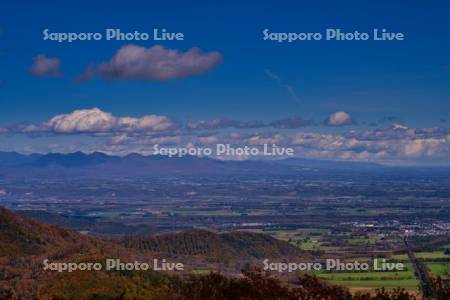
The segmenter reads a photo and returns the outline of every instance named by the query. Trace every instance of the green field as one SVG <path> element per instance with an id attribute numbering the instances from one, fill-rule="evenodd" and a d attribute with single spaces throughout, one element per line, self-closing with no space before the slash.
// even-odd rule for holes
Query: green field
<path id="1" fill-rule="evenodd" d="M 447 255 L 443 252 L 445 251 L 432 251 L 430 252 L 415 252 L 416 259 L 417 258 L 423 259 L 425 260 L 429 259 L 433 259 L 450 258 L 450 255 Z M 405 261 L 409 259 L 408 258 L 406 254 L 398 254 L 396 255 L 392 255 L 391 258 L 392 259 Z"/>
<path id="2" fill-rule="evenodd" d="M 270 234 L 275 238 L 286 241 L 306 251 L 319 250 L 338 253 L 337 255 L 351 255 L 354 250 L 357 255 L 355 259 L 361 261 L 367 260 L 371 255 L 370 250 L 375 249 L 377 243 L 382 238 L 378 235 L 362 234 L 353 234 L 346 232 L 340 232 L 338 236 L 336 234 L 330 235 L 330 230 L 319 228 L 303 228 L 294 230 L 284 230 L 282 229 L 270 231 Z M 392 289 L 399 287 L 414 293 L 419 292 L 419 282 L 414 273 L 414 269 L 410 262 L 406 253 L 391 255 L 390 260 L 400 261 L 404 263 L 406 267 L 405 271 L 390 272 L 386 271 L 373 272 L 328 272 L 322 271 L 313 273 L 322 279 L 334 284 L 347 287 L 353 291 L 373 291 L 380 288 Z M 429 268 L 434 274 L 442 276 L 448 276 L 450 264 L 439 262 L 432 262 L 429 260 L 438 260 L 450 257 L 444 253 L 444 249 L 438 251 L 420 252 L 416 252 L 416 256 L 421 259 L 429 262 Z M 363 249 L 367 249 L 367 257 L 363 258 L 364 253 Z M 402 240 L 398 239 L 398 244 L 402 244 Z"/>
<path id="3" fill-rule="evenodd" d="M 286 241 L 304 250 L 319 250 L 321 243 L 321 236 L 328 233 L 329 231 L 328 229 L 318 228 L 300 228 L 302 229 L 290 230 L 274 230 L 266 231 L 273 237 L 281 240 Z"/>
<path id="4" fill-rule="evenodd" d="M 446 258 L 450 257 L 450 255 L 446 255 L 443 251 L 435 251 L 431 252 L 415 252 L 416 258 L 427 259 L 433 259 Z"/>
<path id="5" fill-rule="evenodd" d="M 341 286 L 346 286 L 350 288 L 354 287 L 360 289 L 372 290 L 383 287 L 388 289 L 393 288 L 400 287 L 410 291 L 417 290 L 419 283 L 414 274 L 413 268 L 410 263 L 405 263 L 406 271 L 388 272 L 335 272 L 331 273 L 321 272 L 316 273 L 316 275 L 325 280 Z"/>
<path id="6" fill-rule="evenodd" d="M 434 275 L 443 277 L 448 278 L 450 278 L 450 263 L 440 262 L 430 262 L 426 263 L 426 265 L 431 271 Z"/>
<path id="7" fill-rule="evenodd" d="M 390 258 L 390 259 L 395 260 L 404 261 L 408 261 L 409 259 L 407 255 L 408 254 L 395 254 L 397 255 L 392 255 Z"/>
<path id="8" fill-rule="evenodd" d="M 426 265 L 435 276 L 440 276 L 446 278 L 450 278 L 450 262 L 442 261 L 438 261 L 441 259 L 446 259 L 450 258 L 450 255 L 445 254 L 443 250 L 437 250 L 439 251 L 419 252 L 415 253 L 416 257 L 420 259 L 425 261 Z M 391 256 L 391 259 L 399 260 L 404 261 L 408 260 L 407 254 L 400 254 Z"/>
<path id="9" fill-rule="evenodd" d="M 410 291 L 414 291 L 418 289 L 419 282 L 415 279 L 410 279 L 406 280 L 365 280 L 343 281 L 336 280 L 332 282 L 337 285 L 344 286 L 351 288 L 354 287 L 363 288 L 369 290 L 374 290 L 382 288 L 388 289 L 392 289 L 400 287 L 406 290 Z"/>

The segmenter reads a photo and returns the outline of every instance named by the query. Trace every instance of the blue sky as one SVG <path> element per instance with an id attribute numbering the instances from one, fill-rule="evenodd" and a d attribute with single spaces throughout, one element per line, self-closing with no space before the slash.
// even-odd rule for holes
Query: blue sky
<path id="1" fill-rule="evenodd" d="M 10 128 L 21 122 L 39 125 L 58 115 L 71 113 L 76 110 L 98 108 L 117 117 L 129 116 L 139 118 L 148 115 L 166 116 L 181 124 L 223 118 L 241 121 L 258 121 L 266 123 L 291 117 L 313 120 L 316 125 L 289 128 L 289 134 L 309 132 L 325 134 L 344 134 L 352 130 L 363 131 L 380 129 L 396 123 L 413 129 L 442 127 L 447 129 L 450 121 L 450 22 L 448 18 L 449 3 L 445 1 L 410 1 L 406 4 L 402 1 L 340 1 L 284 3 L 277 1 L 214 3 L 199 0 L 189 4 L 163 4 L 159 1 L 110 3 L 98 1 L 66 3 L 43 2 L 26 4 L 10 2 L 0 6 L 0 100 L 1 105 L 0 126 L 9 132 L 0 137 L 2 150 L 40 149 L 51 140 L 67 148 L 70 139 L 94 148 L 104 137 L 96 139 L 82 131 L 68 137 L 60 132 L 31 137 Z M 74 83 L 74 79 L 90 64 L 95 68 L 113 58 L 121 48 L 131 44 L 148 49 L 156 45 L 184 53 L 194 46 L 200 48 L 202 54 L 219 53 L 222 61 L 213 63 L 207 71 L 167 80 L 124 78 L 116 80 L 97 74 L 90 80 Z M 46 28 L 53 32 L 103 32 L 105 28 L 119 28 L 124 32 L 132 31 L 151 32 L 155 27 L 184 33 L 185 41 L 91 41 L 64 43 L 43 40 L 41 31 Z M 274 32 L 323 32 L 328 28 L 340 28 L 346 32 L 371 32 L 375 28 L 405 33 L 405 41 L 301 41 L 290 43 L 264 42 L 262 31 L 266 28 Z M 33 74 L 32 69 L 38 54 L 48 59 L 58 59 L 58 77 L 44 72 Z M 325 126 L 322 122 L 332 114 L 339 111 L 347 113 L 351 120 L 342 126 Z M 281 128 L 258 128 L 257 134 L 278 134 Z M 425 159 L 420 154 L 415 160 Z"/>

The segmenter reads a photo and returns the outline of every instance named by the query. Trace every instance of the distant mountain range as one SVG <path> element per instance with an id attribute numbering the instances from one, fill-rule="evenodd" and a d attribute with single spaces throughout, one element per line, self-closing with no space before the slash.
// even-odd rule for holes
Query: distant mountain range
<path id="1" fill-rule="evenodd" d="M 322 169 L 350 170 L 361 169 L 375 169 L 384 167 L 373 163 L 313 160 L 296 158 L 280 160 L 264 160 L 226 161 L 209 158 L 192 156 L 174 157 L 155 155 L 146 156 L 134 153 L 122 157 L 109 155 L 99 152 L 88 154 L 77 152 L 64 154 L 60 153 L 38 154 L 25 155 L 14 152 L 0 152 L 0 176 L 72 176 L 77 175 L 98 177 L 121 176 L 133 176 L 188 175 L 228 175 L 291 174 L 313 168 Z"/>
<path id="2" fill-rule="evenodd" d="M 123 157 L 113 156 L 98 152 L 87 154 L 80 152 L 65 154 L 58 153 L 23 155 L 16 153 L 0 152 L 0 174 L 12 176 L 22 174 L 44 176 L 51 176 L 78 175 L 99 177 L 122 176 L 133 176 L 188 175 L 218 175 L 237 174 L 278 173 L 283 173 L 291 171 L 290 167 L 269 162 L 255 161 L 224 161 L 207 158 L 202 158 L 193 156 L 175 157 L 159 156 L 155 155 L 147 156 L 136 154 L 130 154 Z"/>

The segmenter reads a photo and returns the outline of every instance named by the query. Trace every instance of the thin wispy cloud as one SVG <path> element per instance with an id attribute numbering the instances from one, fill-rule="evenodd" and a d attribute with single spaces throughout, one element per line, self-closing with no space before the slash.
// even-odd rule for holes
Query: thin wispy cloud
<path id="1" fill-rule="evenodd" d="M 278 85 L 285 89 L 292 99 L 299 103 L 301 102 L 301 101 L 295 90 L 291 85 L 284 83 L 284 82 L 280 76 L 274 73 L 269 69 L 265 69 L 264 71 L 268 77 L 269 77 L 279 84 Z"/>

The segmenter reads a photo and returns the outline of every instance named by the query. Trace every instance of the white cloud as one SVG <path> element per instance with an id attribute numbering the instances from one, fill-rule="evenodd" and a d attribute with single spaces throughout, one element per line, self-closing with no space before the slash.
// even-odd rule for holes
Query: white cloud
<path id="1" fill-rule="evenodd" d="M 44 125 L 50 129 L 50 130 L 57 133 L 98 132 L 104 132 L 109 131 L 117 127 L 117 118 L 110 113 L 104 112 L 97 108 L 92 109 L 88 109 L 76 110 L 68 114 L 63 114 L 55 116 Z"/>
<path id="2" fill-rule="evenodd" d="M 346 112 L 342 111 L 332 113 L 326 120 L 325 123 L 330 126 L 342 126 L 349 125 L 353 123 L 353 121 L 350 115 Z"/>
<path id="3" fill-rule="evenodd" d="M 126 132 L 157 132 L 175 129 L 178 125 L 172 120 L 165 116 L 151 115 L 147 115 L 140 118 L 128 117 L 117 117 L 108 112 L 104 112 L 98 108 L 84 109 L 76 110 L 68 114 L 61 114 L 54 117 L 47 122 L 40 125 L 30 125 L 20 128 L 20 131 L 24 133 L 30 133 L 49 132 L 63 134 L 86 133 L 103 133 Z"/>
<path id="4" fill-rule="evenodd" d="M 177 79 L 207 72 L 222 61 L 222 55 L 217 52 L 204 53 L 198 48 L 192 48 L 185 52 L 171 49 L 167 49 L 162 46 L 158 45 L 148 48 L 135 45 L 126 45 L 119 49 L 117 53 L 112 57 L 110 61 L 102 63 L 98 69 L 100 75 L 109 79 L 122 80 L 144 80 L 148 81 Z"/>
<path id="5" fill-rule="evenodd" d="M 381 129 L 359 132 L 353 131 L 349 133 L 341 135 L 337 134 L 313 133 L 297 133 L 292 136 L 292 144 L 297 147 L 298 154 L 320 158 L 359 160 L 384 161 L 398 161 L 415 159 L 420 160 L 446 160 L 450 162 L 450 136 L 447 129 L 437 128 L 413 129 L 403 126 L 398 126 L 394 125 Z"/>

